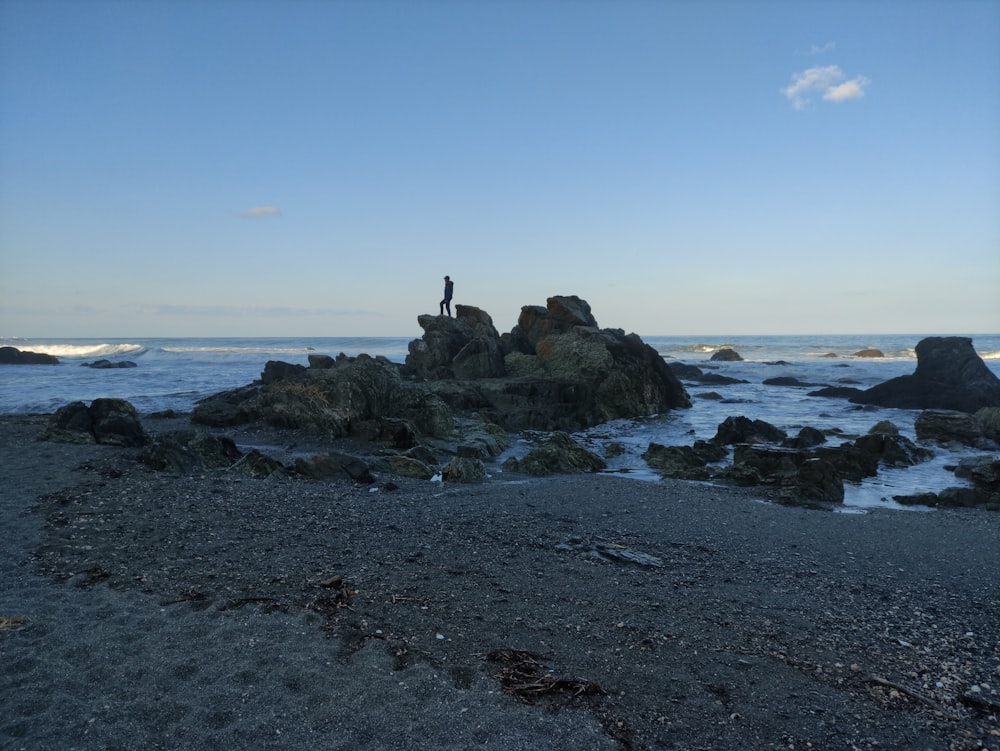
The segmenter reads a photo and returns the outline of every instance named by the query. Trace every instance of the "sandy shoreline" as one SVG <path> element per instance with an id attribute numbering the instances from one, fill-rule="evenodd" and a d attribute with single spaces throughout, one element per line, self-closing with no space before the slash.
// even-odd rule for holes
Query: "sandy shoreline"
<path id="1" fill-rule="evenodd" d="M 0 632 L 0 747 L 14 749 L 305 749 L 770 749 L 775 748 L 1000 749 L 1000 722 L 985 706 L 1000 699 L 1000 514 L 972 510 L 835 514 L 758 503 L 752 492 L 674 481 L 651 483 L 606 476 L 576 476 L 524 481 L 499 476 L 484 485 L 450 486 L 393 478 L 399 489 L 378 491 L 341 481 L 259 480 L 220 470 L 182 477 L 149 471 L 127 449 L 36 442 L 43 417 L 0 417 L 5 539 L 0 567 L 0 616 L 27 618 Z M 505 679 L 539 700 L 528 704 L 505 690 Z M 635 554 L 633 562 L 596 555 Z"/>

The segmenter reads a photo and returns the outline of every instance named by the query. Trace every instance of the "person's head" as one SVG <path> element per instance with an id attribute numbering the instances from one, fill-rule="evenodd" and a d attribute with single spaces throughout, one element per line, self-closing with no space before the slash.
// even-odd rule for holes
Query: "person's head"
<path id="1" fill-rule="evenodd" d="M 445 281 L 449 281 L 450 280 L 450 276 L 446 275 L 445 274 L 444 279 Z"/>

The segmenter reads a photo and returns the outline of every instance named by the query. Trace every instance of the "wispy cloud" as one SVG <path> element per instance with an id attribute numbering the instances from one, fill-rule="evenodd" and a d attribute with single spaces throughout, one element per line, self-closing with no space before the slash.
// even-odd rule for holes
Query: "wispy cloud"
<path id="1" fill-rule="evenodd" d="M 836 65 L 814 67 L 793 75 L 791 85 L 781 90 L 796 110 L 806 109 L 812 102 L 813 97 L 818 94 L 826 101 L 839 102 L 864 97 L 864 88 L 872 82 L 861 74 L 848 81 L 841 69 Z"/>
<path id="2" fill-rule="evenodd" d="M 812 44 L 807 54 L 814 55 L 818 55 L 833 51 L 836 47 L 836 43 L 831 41 L 821 45 Z"/>
<path id="3" fill-rule="evenodd" d="M 281 212 L 279 208 L 275 207 L 266 206 L 264 207 L 256 207 L 240 212 L 240 216 L 244 218 L 257 218 L 273 216 L 280 216 Z"/>
<path id="4" fill-rule="evenodd" d="M 148 304 L 139 306 L 138 312 L 146 316 L 163 317 L 240 317 L 253 316 L 278 317 L 346 316 L 382 317 L 382 312 L 362 309 L 319 307 L 312 308 L 308 307 L 257 305 L 208 305 L 186 304 Z"/>

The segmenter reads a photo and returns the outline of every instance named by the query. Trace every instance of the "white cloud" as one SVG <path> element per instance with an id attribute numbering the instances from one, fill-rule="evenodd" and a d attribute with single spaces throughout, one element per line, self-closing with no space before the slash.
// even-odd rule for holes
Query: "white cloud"
<path id="1" fill-rule="evenodd" d="M 870 83 L 870 80 L 863 76 L 859 76 L 854 79 L 829 88 L 823 95 L 823 99 L 829 101 L 838 102 L 850 99 L 864 98 L 864 87 Z"/>
<path id="2" fill-rule="evenodd" d="M 793 83 L 780 91 L 790 100 L 793 109 L 802 110 L 809 106 L 814 95 L 819 94 L 826 101 L 837 102 L 864 97 L 864 87 L 870 83 L 869 79 L 860 75 L 845 82 L 843 71 L 836 65 L 814 67 L 793 75 Z"/>
<path id="3" fill-rule="evenodd" d="M 241 212 L 240 215 L 245 218 L 257 218 L 271 216 L 279 216 L 281 212 L 279 208 L 273 207 L 256 207 Z"/>

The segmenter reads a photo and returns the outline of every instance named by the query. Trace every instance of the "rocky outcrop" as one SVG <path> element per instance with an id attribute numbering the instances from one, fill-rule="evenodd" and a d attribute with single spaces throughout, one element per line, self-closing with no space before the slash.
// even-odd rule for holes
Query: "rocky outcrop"
<path id="1" fill-rule="evenodd" d="M 465 305 L 456 305 L 456 317 L 425 315 L 418 316 L 417 323 L 424 331 L 423 338 L 410 342 L 405 364 L 408 370 L 422 380 L 457 379 L 461 380 L 502 377 L 506 374 L 500 336 L 488 314 L 476 307 Z"/>
<path id="2" fill-rule="evenodd" d="M 568 434 L 557 430 L 541 445 L 530 450 L 522 460 L 511 458 L 504 462 L 503 467 L 506 471 L 517 472 L 535 476 L 544 476 L 552 474 L 586 473 L 597 472 L 606 468 L 606 463 L 601 457 L 575 442 Z"/>
<path id="3" fill-rule="evenodd" d="M 148 443 L 148 437 L 133 406 L 125 399 L 96 399 L 88 406 L 82 402 L 74 402 L 60 408 L 54 413 L 40 436 L 41 440 L 75 443 L 95 443 L 128 447 L 139 447 Z"/>
<path id="4" fill-rule="evenodd" d="M 27 351 L 22 351 L 14 347 L 5 346 L 0 348 L 0 364 L 35 365 L 35 364 L 54 365 L 59 364 L 58 358 L 52 355 Z"/>
<path id="5" fill-rule="evenodd" d="M 546 306 L 523 306 L 517 325 L 509 334 L 498 335 L 490 317 L 478 308 L 456 305 L 456 317 L 422 316 L 417 320 L 425 332 L 423 339 L 411 342 L 404 371 L 421 379 L 456 412 L 478 411 L 507 430 L 577 430 L 618 418 L 649 415 L 692 406 L 685 389 L 657 352 L 635 335 L 616 329 L 600 329 L 586 301 L 574 296 L 549 297 Z"/>
<path id="6" fill-rule="evenodd" d="M 973 413 L 982 408 L 1000 406 L 1000 379 L 990 371 L 972 346 L 972 339 L 967 337 L 928 337 L 916 344 L 917 365 L 914 374 L 894 378 L 851 397 L 852 403 L 909 409 L 928 409 L 951 410 Z"/>

